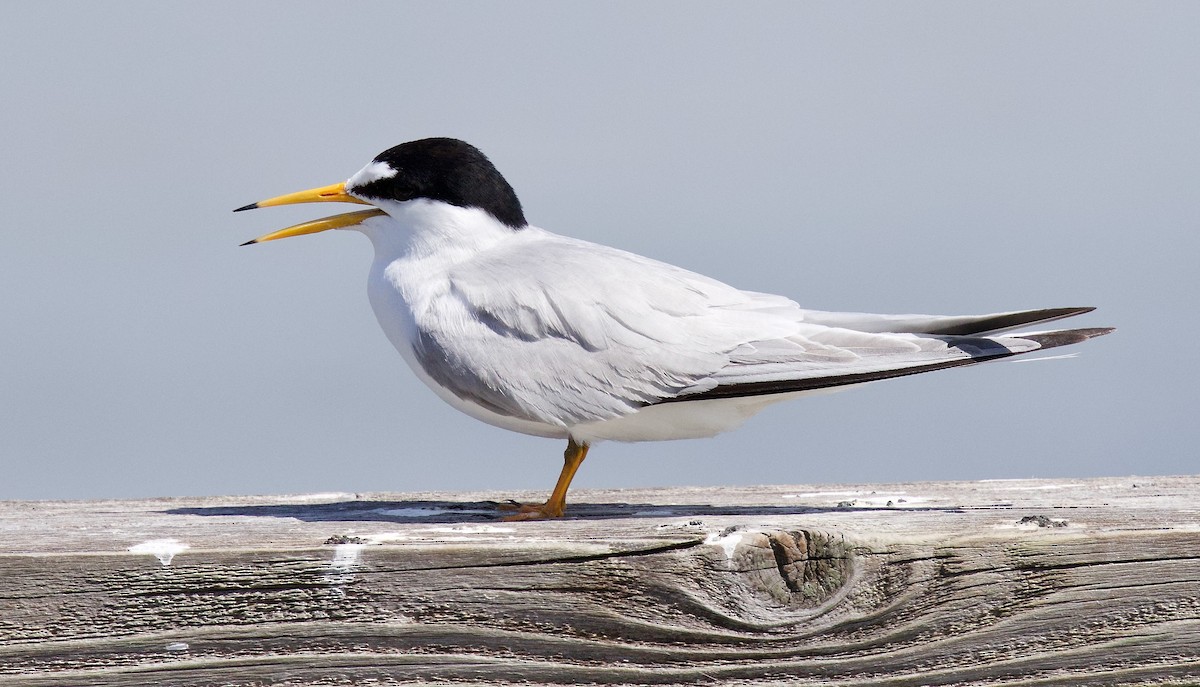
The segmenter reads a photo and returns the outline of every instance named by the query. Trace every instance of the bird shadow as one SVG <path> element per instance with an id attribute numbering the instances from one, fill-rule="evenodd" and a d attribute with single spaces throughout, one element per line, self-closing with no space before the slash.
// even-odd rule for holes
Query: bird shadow
<path id="1" fill-rule="evenodd" d="M 512 512 L 503 510 L 502 506 L 513 502 L 480 501 L 466 502 L 431 500 L 355 500 L 320 504 L 255 504 L 173 508 L 162 512 L 177 515 L 287 518 L 308 522 L 378 522 L 424 524 L 478 523 L 503 521 Z M 771 516 L 876 510 L 948 510 L 919 508 L 821 507 L 800 504 L 783 506 L 767 505 L 655 504 L 614 502 L 610 503 L 575 503 L 570 505 L 566 516 L 559 521 L 616 519 L 627 518 L 695 518 L 719 516 Z"/>

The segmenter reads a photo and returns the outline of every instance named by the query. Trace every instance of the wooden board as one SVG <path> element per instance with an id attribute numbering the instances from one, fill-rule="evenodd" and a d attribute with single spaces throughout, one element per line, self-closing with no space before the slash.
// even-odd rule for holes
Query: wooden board
<path id="1" fill-rule="evenodd" d="M 1041 685 L 1187 683 L 1200 680 L 1200 477 L 597 491 L 574 492 L 567 520 L 504 523 L 487 501 L 498 494 L 340 494 L 105 501 L 0 503 L 0 685 L 309 685 L 431 682 L 852 684 L 857 685 Z"/>

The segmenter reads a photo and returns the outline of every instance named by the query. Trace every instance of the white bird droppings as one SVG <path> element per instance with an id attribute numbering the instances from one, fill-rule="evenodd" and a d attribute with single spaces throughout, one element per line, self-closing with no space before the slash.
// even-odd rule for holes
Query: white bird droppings
<path id="1" fill-rule="evenodd" d="M 330 566 L 336 571 L 341 572 L 348 572 L 356 565 L 361 551 L 365 545 L 358 543 L 348 543 L 336 545 L 333 559 Z"/>
<path id="2" fill-rule="evenodd" d="M 721 545 L 727 560 L 731 560 L 736 549 L 743 537 L 743 532 L 739 531 L 735 531 L 727 534 L 719 534 L 715 532 L 709 534 L 704 543 L 710 545 Z"/>
<path id="3" fill-rule="evenodd" d="M 189 546 L 173 538 L 151 540 L 129 547 L 128 552 L 136 554 L 150 554 L 155 556 L 164 567 L 169 566 L 176 555 L 189 548 Z"/>
<path id="4" fill-rule="evenodd" d="M 189 645 L 184 642 L 174 642 L 166 645 L 165 650 L 169 652 L 181 652 L 189 650 Z"/>

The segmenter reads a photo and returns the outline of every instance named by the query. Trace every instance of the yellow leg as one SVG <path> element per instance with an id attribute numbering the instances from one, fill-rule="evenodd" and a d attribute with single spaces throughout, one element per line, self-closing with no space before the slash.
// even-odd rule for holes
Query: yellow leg
<path id="1" fill-rule="evenodd" d="M 564 453 L 564 465 L 550 497 L 543 505 L 528 505 L 522 506 L 517 514 L 507 518 L 515 520 L 553 518 L 562 516 L 564 512 L 566 503 L 566 495 L 573 478 L 587 454 L 589 446 L 586 442 L 576 443 L 574 439 L 569 439 L 568 446 Z"/>
<path id="2" fill-rule="evenodd" d="M 564 465 L 552 494 L 543 507 L 543 514 L 547 517 L 561 517 L 564 513 L 566 502 L 566 495 L 571 481 L 585 458 L 589 448 L 588 443 L 576 443 L 573 439 L 569 439 L 568 446 L 564 453 Z"/>

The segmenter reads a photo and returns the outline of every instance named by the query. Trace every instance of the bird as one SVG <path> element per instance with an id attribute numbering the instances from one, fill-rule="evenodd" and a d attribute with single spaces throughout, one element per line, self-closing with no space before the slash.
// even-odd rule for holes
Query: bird
<path id="1" fill-rule="evenodd" d="M 733 429 L 767 406 L 797 397 L 887 379 L 991 361 L 1080 342 L 1111 332 L 1113 328 L 1053 329 L 1013 334 L 1013 330 L 1090 312 L 1092 307 L 1043 308 L 969 316 L 898 315 L 807 310 L 788 297 L 739 289 L 713 278 L 616 248 L 556 234 L 528 223 L 516 192 L 482 151 L 454 138 L 426 138 L 400 144 L 381 153 L 345 181 L 252 203 L 234 211 L 310 202 L 345 202 L 373 206 L 288 227 L 240 244 L 249 245 L 334 229 L 360 231 L 374 244 L 367 293 L 380 327 L 418 378 L 451 406 L 476 419 L 507 430 L 567 441 L 560 477 L 545 503 L 513 505 L 513 520 L 563 517 L 568 487 L 592 445 L 601 441 L 651 441 L 708 437 Z"/>

